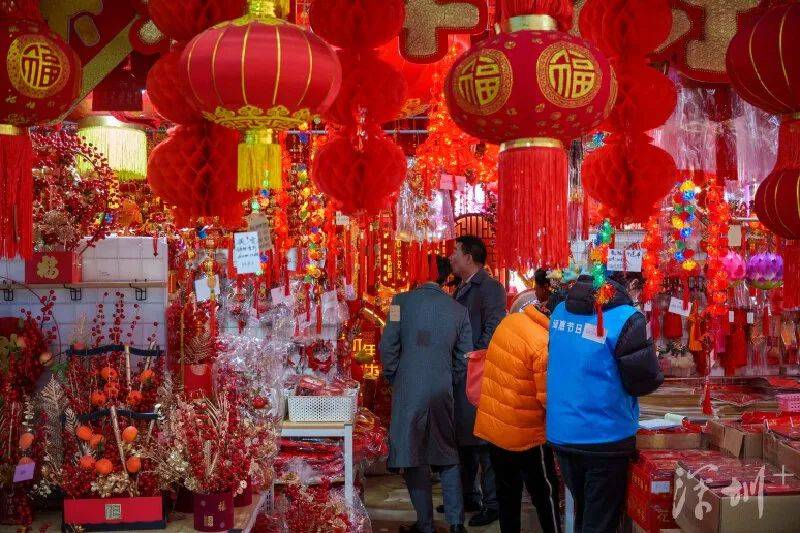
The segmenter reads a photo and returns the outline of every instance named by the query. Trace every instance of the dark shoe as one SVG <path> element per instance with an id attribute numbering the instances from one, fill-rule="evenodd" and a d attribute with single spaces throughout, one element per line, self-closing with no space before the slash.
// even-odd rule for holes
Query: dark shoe
<path id="1" fill-rule="evenodd" d="M 464 509 L 465 513 L 476 513 L 481 511 L 482 507 L 477 504 L 466 504 Z M 446 511 L 444 505 L 438 505 L 436 508 L 436 512 L 442 514 Z"/>
<path id="2" fill-rule="evenodd" d="M 418 528 L 417 523 L 413 523 L 415 524 L 405 525 L 401 525 L 399 528 L 399 532 L 402 533 L 424 533 L 423 531 Z"/>
<path id="3" fill-rule="evenodd" d="M 487 509 L 483 509 L 481 512 L 475 515 L 470 519 L 469 524 L 472 527 L 486 526 L 498 520 L 499 519 L 499 515 L 498 511 L 494 510 Z"/>
<path id="4" fill-rule="evenodd" d="M 450 533 L 467 533 L 467 530 L 463 525 L 459 524 L 461 525 L 451 525 L 450 529 Z"/>

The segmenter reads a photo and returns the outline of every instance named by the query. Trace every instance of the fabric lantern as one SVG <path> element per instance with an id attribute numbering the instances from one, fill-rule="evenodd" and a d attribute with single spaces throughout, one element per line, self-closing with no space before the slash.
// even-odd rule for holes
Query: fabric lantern
<path id="1" fill-rule="evenodd" d="M 726 57 L 726 64 L 731 83 L 739 95 L 748 102 L 770 113 L 783 116 L 779 131 L 777 158 L 773 170 L 760 184 L 755 197 L 755 211 L 761 223 L 774 233 L 786 239 L 800 240 L 800 145 L 800 57 L 798 53 L 797 36 L 800 31 L 800 4 L 793 2 L 769 8 L 762 15 L 749 20 L 731 40 Z M 796 276 L 787 276 L 783 291 L 783 306 L 788 309 L 800 306 L 800 279 Z M 787 272 L 796 272 L 800 264 L 800 247 L 795 243 L 782 248 Z"/>
<path id="2" fill-rule="evenodd" d="M 445 88 L 449 111 L 456 124 L 469 134 L 501 146 L 498 161 L 499 194 L 497 247 L 501 266 L 527 270 L 536 266 L 566 266 L 569 256 L 567 222 L 567 160 L 565 144 L 600 124 L 610 112 L 615 97 L 616 83 L 608 62 L 596 48 L 581 38 L 565 33 L 571 23 L 572 5 L 568 0 L 544 2 L 506 0 L 502 4 L 504 17 L 503 32 L 480 43 L 456 60 L 448 76 Z"/>
<path id="3" fill-rule="evenodd" d="M 79 136 L 105 156 L 109 165 L 115 172 L 120 181 L 141 181 L 145 180 L 147 168 L 147 137 L 144 126 L 123 122 L 109 115 L 94 115 L 80 121 L 77 126 Z M 79 168 L 90 167 L 87 162 L 79 163 Z"/>
<path id="4" fill-rule="evenodd" d="M 274 2 L 267 0 L 248 0 L 248 13 L 239 19 L 219 24 L 201 33 L 188 43 L 182 55 L 182 74 L 199 110 L 205 118 L 215 123 L 244 132 L 244 142 L 239 145 L 238 190 L 249 190 L 281 186 L 280 144 L 275 143 L 274 131 L 302 126 L 312 119 L 315 113 L 325 111 L 335 98 L 341 82 L 341 68 L 333 49 L 319 37 L 304 29 L 276 18 Z"/>
<path id="5" fill-rule="evenodd" d="M 154 148 L 148 160 L 147 179 L 154 192 L 168 205 L 175 208 L 176 224 L 180 227 L 192 227 L 198 217 L 219 217 L 222 226 L 236 228 L 241 224 L 244 213 L 243 203 L 247 198 L 247 193 L 236 192 L 234 185 L 236 173 L 236 149 L 240 136 L 234 131 L 208 123 L 176 127 L 164 141 Z"/>
<path id="6" fill-rule="evenodd" d="M 63 39 L 51 30 L 42 19 L 35 0 L 22 0 L 13 2 L 6 1 L 0 2 L 0 56 L 5 58 L 0 74 L 0 90 L 3 96 L 0 100 L 0 257 L 11 258 L 18 254 L 29 259 L 33 248 L 33 151 L 26 127 L 56 119 L 68 110 L 79 94 L 82 72 L 79 58 Z"/>

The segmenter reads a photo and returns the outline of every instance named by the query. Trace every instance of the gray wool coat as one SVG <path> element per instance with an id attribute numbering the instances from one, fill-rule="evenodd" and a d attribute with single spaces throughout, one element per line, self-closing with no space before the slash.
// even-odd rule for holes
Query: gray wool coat
<path id="1" fill-rule="evenodd" d="M 466 371 L 466 353 L 472 350 L 472 335 L 467 310 L 433 283 L 427 283 L 414 290 L 396 295 L 393 299 L 388 321 L 381 337 L 380 352 L 384 376 L 392 386 L 392 407 L 389 433 L 390 447 L 388 466 L 393 469 L 427 465 L 441 466 L 458 464 L 454 406 L 454 387 L 465 381 Z"/>

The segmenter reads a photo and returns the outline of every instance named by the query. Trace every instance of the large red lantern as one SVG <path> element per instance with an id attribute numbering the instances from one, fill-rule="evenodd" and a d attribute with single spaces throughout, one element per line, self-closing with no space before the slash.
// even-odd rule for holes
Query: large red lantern
<path id="1" fill-rule="evenodd" d="M 0 57 L 5 57 L 0 70 L 0 257 L 10 258 L 18 254 L 25 258 L 31 257 L 33 241 L 33 181 L 32 177 L 33 151 L 26 127 L 55 119 L 64 114 L 78 97 L 82 72 L 80 60 L 64 40 L 51 30 L 41 18 L 36 1 L 0 2 Z"/>
<path id="2" fill-rule="evenodd" d="M 328 107 L 336 96 L 341 80 L 341 69 L 333 48 L 312 33 L 275 17 L 274 2 L 267 0 L 248 0 L 248 13 L 239 19 L 219 24 L 198 35 L 187 44 L 182 56 L 182 69 L 187 85 L 196 105 L 206 119 L 221 125 L 245 132 L 245 141 L 239 148 L 238 186 L 240 190 L 251 190 L 268 186 L 276 187 L 280 185 L 281 170 L 279 145 L 273 143 L 273 132 L 303 125 Z"/>
<path id="3" fill-rule="evenodd" d="M 482 42 L 457 59 L 449 74 L 445 89 L 449 109 L 455 123 L 469 134 L 501 146 L 499 157 L 499 198 L 497 247 L 502 265 L 526 270 L 535 266 L 566 266 L 569 254 L 567 232 L 567 170 L 566 143 L 599 125 L 605 118 L 613 105 L 616 83 L 608 62 L 595 47 L 582 39 L 565 33 L 571 22 L 572 4 L 566 0 L 554 0 L 541 10 L 534 9 L 541 4 L 530 0 L 507 0 L 503 3 L 504 13 L 503 32 Z"/>

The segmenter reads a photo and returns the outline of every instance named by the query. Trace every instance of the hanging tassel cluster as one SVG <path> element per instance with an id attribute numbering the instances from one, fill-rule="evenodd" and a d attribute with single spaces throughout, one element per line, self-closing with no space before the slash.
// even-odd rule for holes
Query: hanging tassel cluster
<path id="1" fill-rule="evenodd" d="M 120 181 L 142 181 L 146 179 L 147 165 L 147 136 L 143 126 L 135 125 L 122 122 L 111 116 L 90 116 L 78 122 L 78 134 L 89 144 L 93 146 L 107 158 L 109 166 L 113 169 Z M 87 162 L 77 164 L 80 170 L 88 170 L 92 166 Z"/>
<path id="2" fill-rule="evenodd" d="M 30 258 L 33 250 L 33 175 L 32 171 L 34 155 L 31 140 L 27 133 L 14 128 L 7 131 L 0 129 L 0 167 L 3 171 L 0 177 L 0 242 L 3 258 L 12 258 L 19 254 L 24 259 Z"/>

